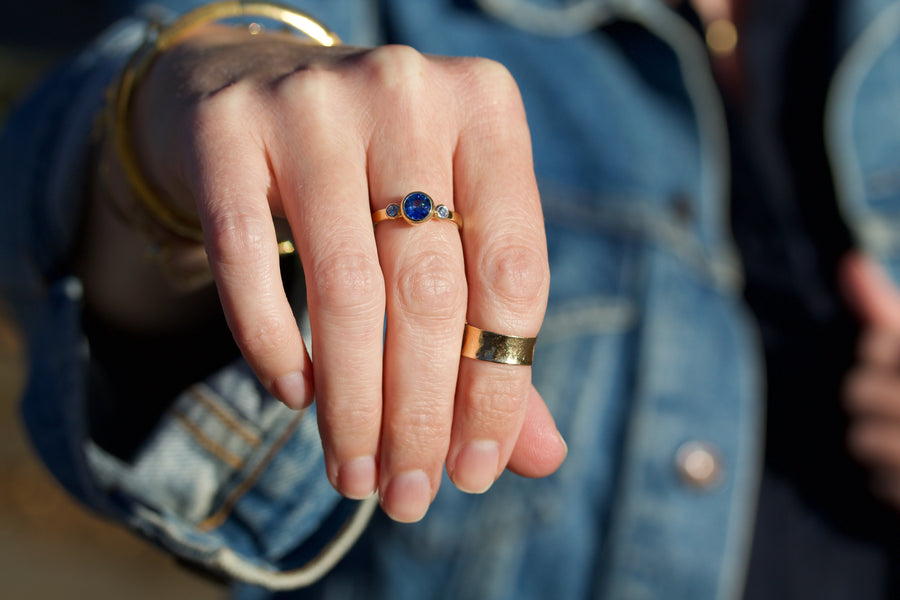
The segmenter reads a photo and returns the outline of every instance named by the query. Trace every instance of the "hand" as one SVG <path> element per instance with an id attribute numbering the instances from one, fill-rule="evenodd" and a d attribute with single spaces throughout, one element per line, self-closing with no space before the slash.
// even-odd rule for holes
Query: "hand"
<path id="1" fill-rule="evenodd" d="M 843 261 L 841 274 L 847 296 L 856 309 L 864 324 L 859 350 L 858 362 L 846 379 L 845 390 L 845 406 L 851 417 L 848 441 L 850 452 L 871 469 L 875 491 L 900 510 L 900 291 L 875 262 L 861 254 L 850 254 Z"/>
<path id="2" fill-rule="evenodd" d="M 486 60 L 425 57 L 408 48 L 320 48 L 281 34 L 252 36 L 232 28 L 208 27 L 161 55 L 137 90 L 133 123 L 137 150 L 148 179 L 171 200 L 198 213 L 221 304 L 237 344 L 262 383 L 290 407 L 301 408 L 311 401 L 313 380 L 328 475 L 336 490 L 358 499 L 378 489 L 385 512 L 400 521 L 421 519 L 438 489 L 443 463 L 457 487 L 470 492 L 485 491 L 506 467 L 526 476 L 543 476 L 557 469 L 567 451 L 546 407 L 530 383 L 530 368 L 459 359 L 465 321 L 487 330 L 523 336 L 536 336 L 543 318 L 549 281 L 543 226 L 524 111 L 514 81 L 500 65 Z M 314 362 L 309 361 L 281 284 L 272 215 L 288 218 L 306 277 Z M 463 230 L 442 221 L 413 226 L 400 222 L 382 222 L 373 230 L 371 212 L 419 189 L 463 215 Z"/>

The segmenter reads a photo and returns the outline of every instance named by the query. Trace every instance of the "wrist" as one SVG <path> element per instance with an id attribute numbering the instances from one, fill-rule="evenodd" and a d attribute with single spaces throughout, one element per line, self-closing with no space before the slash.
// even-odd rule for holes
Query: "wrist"
<path id="1" fill-rule="evenodd" d="M 88 195 L 76 268 L 84 283 L 86 305 L 96 314 L 127 331 L 172 331 L 186 326 L 217 306 L 211 276 L 203 244 L 173 238 L 142 211 L 130 195 L 130 188 L 120 166 L 115 160 L 108 140 L 101 140 L 95 150 L 94 168 L 89 177 Z"/>
<path id="2" fill-rule="evenodd" d="M 167 26 L 151 28 L 151 35 L 146 42 L 131 58 L 110 90 L 106 121 L 113 148 L 134 195 L 146 211 L 165 229 L 174 236 L 191 241 L 202 241 L 203 235 L 195 212 L 169 200 L 146 177 L 136 150 L 134 131 L 136 125 L 145 124 L 156 125 L 152 120 L 143 118 L 136 121 L 133 108 L 136 92 L 153 66 L 165 53 L 190 37 L 210 31 L 219 32 L 221 28 L 211 27 L 222 20 L 231 18 L 270 19 L 304 34 L 322 46 L 338 45 L 340 41 L 338 37 L 309 16 L 289 7 L 267 2 L 242 2 L 227 0 L 201 6 L 185 14 Z M 158 104 L 172 106 L 172 95 L 190 95 L 190 88 L 164 86 L 162 94 L 149 92 L 152 107 Z M 242 37 L 251 36 L 262 30 L 260 24 L 253 19 L 247 26 Z M 236 80 L 230 77 L 222 86 L 230 85 Z M 246 56 L 241 56 L 241 62 L 246 62 Z M 165 127 L 158 127 L 152 131 L 160 131 Z"/>

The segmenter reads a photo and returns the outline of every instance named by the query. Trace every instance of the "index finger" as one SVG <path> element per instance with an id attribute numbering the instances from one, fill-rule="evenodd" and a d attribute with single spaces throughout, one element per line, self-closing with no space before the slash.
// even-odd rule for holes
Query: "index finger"
<path id="1" fill-rule="evenodd" d="M 281 277 L 274 224 L 267 198 L 271 181 L 265 152 L 246 127 L 229 127 L 230 120 L 215 111 L 208 111 L 205 119 L 200 120 L 195 170 L 193 177 L 199 213 L 209 260 L 228 325 L 242 354 L 265 387 L 289 407 L 297 409 L 312 402 L 311 364 L 304 347 L 297 323 L 286 297 Z"/>

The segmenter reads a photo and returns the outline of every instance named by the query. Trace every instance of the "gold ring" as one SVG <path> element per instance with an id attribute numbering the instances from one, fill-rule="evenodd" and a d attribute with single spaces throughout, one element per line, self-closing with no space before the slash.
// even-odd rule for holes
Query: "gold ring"
<path id="1" fill-rule="evenodd" d="M 471 325 L 466 324 L 461 354 L 462 356 L 478 360 L 511 365 L 532 365 L 536 337 L 529 337 L 509 336 L 482 330 Z"/>
<path id="2" fill-rule="evenodd" d="M 417 225 L 428 221 L 433 218 L 453 222 L 460 230 L 463 224 L 462 217 L 443 204 L 436 205 L 430 196 L 423 192 L 412 192 L 404 197 L 400 203 L 392 203 L 385 208 L 377 210 L 372 213 L 373 225 L 386 220 L 393 220 L 401 218 L 410 224 Z"/>

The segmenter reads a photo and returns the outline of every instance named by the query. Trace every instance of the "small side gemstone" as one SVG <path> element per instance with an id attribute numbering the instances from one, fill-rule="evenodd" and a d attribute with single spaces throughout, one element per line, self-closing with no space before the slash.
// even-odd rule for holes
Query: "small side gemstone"
<path id="1" fill-rule="evenodd" d="M 420 192 L 413 192 L 405 197 L 402 204 L 403 212 L 407 219 L 413 222 L 422 222 L 431 214 L 433 207 L 433 201 L 427 194 Z"/>
<path id="2" fill-rule="evenodd" d="M 396 218 L 400 213 L 400 207 L 397 203 L 393 203 L 388 205 L 386 209 L 386 215 L 391 218 Z"/>
<path id="3" fill-rule="evenodd" d="M 438 205 L 435 209 L 436 216 L 441 219 L 449 219 L 451 215 L 450 209 L 444 205 Z"/>

